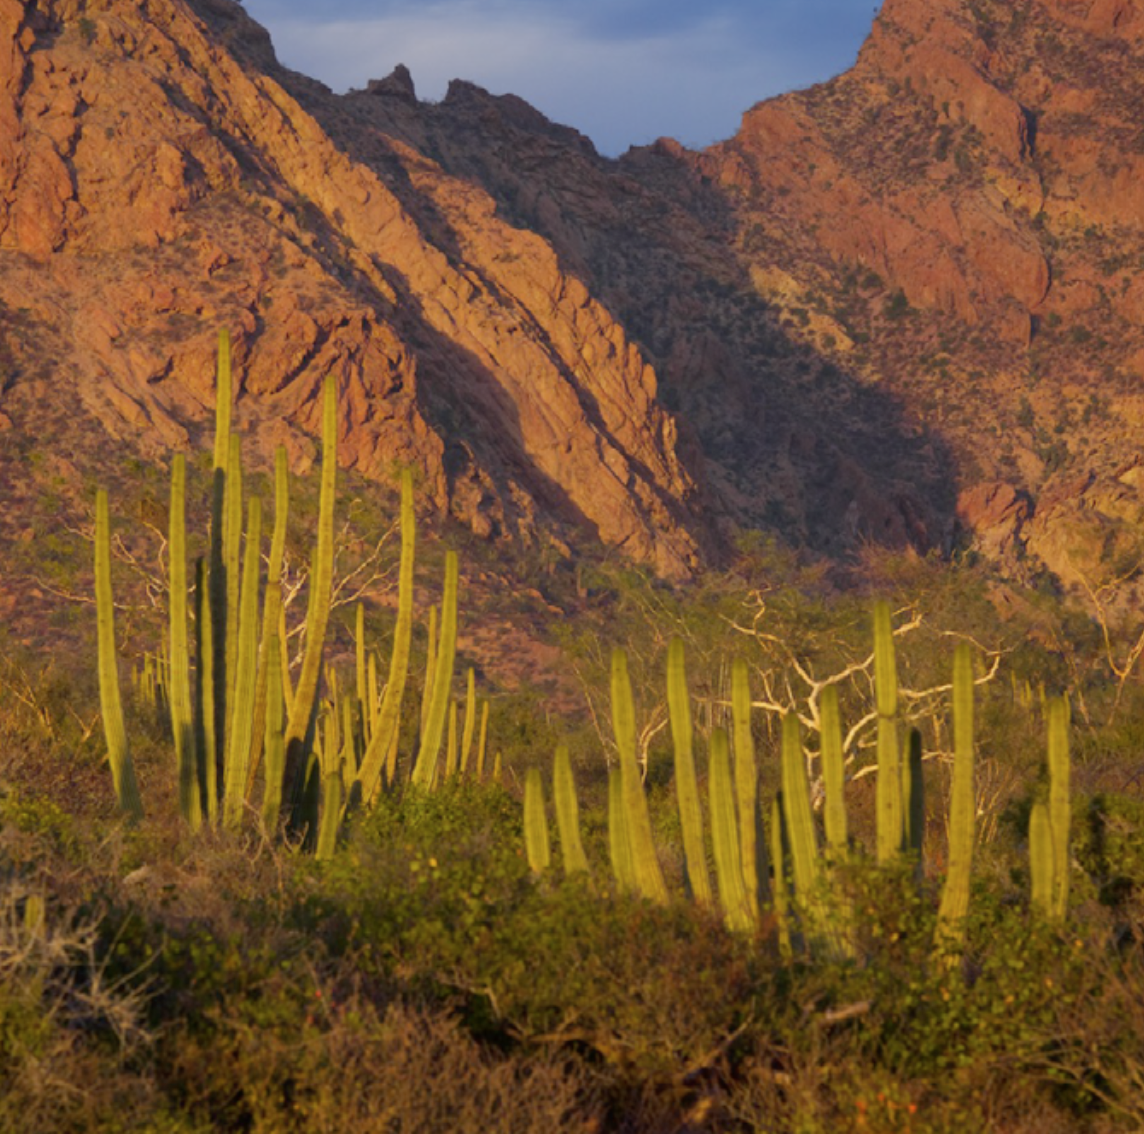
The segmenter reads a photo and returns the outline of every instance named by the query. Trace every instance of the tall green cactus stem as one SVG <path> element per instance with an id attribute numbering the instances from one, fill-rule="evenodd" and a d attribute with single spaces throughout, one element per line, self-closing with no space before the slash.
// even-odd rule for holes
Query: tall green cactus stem
<path id="1" fill-rule="evenodd" d="M 425 736 L 433 693 L 433 679 L 435 674 L 438 639 L 437 621 L 438 617 L 437 607 L 433 604 L 428 612 L 426 664 L 421 703 L 419 740 Z"/>
<path id="2" fill-rule="evenodd" d="M 306 621 L 306 642 L 302 665 L 293 696 L 293 702 L 286 733 L 287 768 L 286 790 L 291 800 L 303 788 L 308 756 L 306 738 L 316 698 L 324 643 L 331 605 L 333 568 L 334 510 L 337 464 L 337 390 L 333 375 L 325 381 L 323 415 L 323 446 L 317 539 L 311 563 Z"/>
<path id="3" fill-rule="evenodd" d="M 464 721 L 461 744 L 460 761 L 460 771 L 462 775 L 466 773 L 470 759 L 476 724 L 476 707 L 475 674 L 473 667 L 469 667 L 467 673 L 467 683 Z"/>
<path id="4" fill-rule="evenodd" d="M 758 773 L 751 724 L 751 705 L 748 668 L 745 661 L 736 658 L 732 667 L 732 711 L 735 791 L 738 811 L 741 867 L 753 918 L 757 921 L 762 909 L 768 901 L 768 868 L 765 836 L 763 831 L 758 796 Z"/>
<path id="5" fill-rule="evenodd" d="M 728 740 L 725 730 L 717 727 L 711 735 L 708 786 L 713 846 L 719 895 L 727 928 L 737 932 L 747 932 L 754 928 L 755 920 L 747 888 L 744 881 Z"/>
<path id="6" fill-rule="evenodd" d="M 789 961 L 793 953 L 790 929 L 790 904 L 787 883 L 787 878 L 783 815 L 784 809 L 781 790 L 772 800 L 770 815 L 770 854 L 773 872 L 771 890 L 773 897 L 773 912 L 776 924 L 780 957 Z"/>
<path id="7" fill-rule="evenodd" d="M 880 601 L 874 606 L 874 650 L 877 721 L 877 752 L 878 770 L 876 792 L 877 861 L 880 865 L 890 862 L 900 853 L 903 843 L 903 816 L 900 760 L 897 735 L 898 687 L 890 608 L 886 602 Z"/>
<path id="8" fill-rule="evenodd" d="M 133 820 L 141 820 L 143 813 L 126 732 L 121 699 L 115 641 L 113 602 L 110 572 L 110 524 L 106 490 L 100 489 L 97 494 L 95 540 L 95 584 L 97 619 L 98 659 L 101 711 L 114 787 L 120 809 Z"/>
<path id="9" fill-rule="evenodd" d="M 247 796 L 251 796 L 265 738 L 269 669 L 281 666 L 278 649 L 270 650 L 277 637 L 275 630 L 282 616 L 282 599 L 281 574 L 284 556 L 289 498 L 287 459 L 284 446 L 278 446 L 275 455 L 275 520 L 271 543 L 266 592 L 263 608 L 262 626 L 259 642 L 251 750 L 248 762 Z"/>
<path id="10" fill-rule="evenodd" d="M 549 833 L 543 795 L 541 776 L 538 768 L 532 767 L 526 771 L 524 790 L 524 828 L 527 859 L 531 870 L 538 875 L 549 868 L 551 860 Z"/>
<path id="11" fill-rule="evenodd" d="M 819 861 L 813 816 L 811 808 L 805 759 L 797 716 L 788 712 L 782 722 L 782 788 L 785 821 L 790 843 L 792 870 L 797 896 L 808 908 L 814 904 L 819 877 Z"/>
<path id="12" fill-rule="evenodd" d="M 368 713 L 368 697 L 367 670 L 364 615 L 364 606 L 360 601 L 356 604 L 355 623 L 355 659 L 357 715 L 363 735 L 369 726 Z"/>
<path id="13" fill-rule="evenodd" d="M 368 727 L 366 747 L 379 726 L 381 701 L 380 696 L 378 670 L 377 666 L 378 658 L 375 651 L 370 651 L 367 660 L 367 719 Z"/>
<path id="14" fill-rule="evenodd" d="M 227 587 L 225 556 L 225 533 L 227 510 L 227 467 L 231 432 L 232 386 L 230 339 L 226 329 L 219 331 L 216 389 L 209 567 L 209 599 L 212 689 L 210 699 L 214 712 L 212 726 L 214 758 L 219 760 L 225 750 L 225 740 L 228 672 L 226 667 Z M 207 809 L 212 820 L 216 814 L 217 798 L 213 793 L 207 800 Z M 217 783 L 217 765 L 209 778 Z"/>
<path id="15" fill-rule="evenodd" d="M 322 809 L 315 853 L 316 860 L 327 861 L 334 856 L 342 811 L 343 780 L 340 767 L 322 775 Z"/>
<path id="16" fill-rule="evenodd" d="M 263 825 L 268 832 L 273 834 L 277 827 L 282 796 L 285 767 L 285 734 L 286 721 L 285 704 L 282 686 L 282 671 L 280 666 L 271 664 L 267 672 L 265 737 L 265 783 L 261 813 Z M 274 625 L 268 647 L 269 655 L 273 658 L 278 647 L 278 630 Z"/>
<path id="17" fill-rule="evenodd" d="M 1032 906 L 1046 919 L 1054 919 L 1053 905 L 1055 890 L 1054 844 L 1050 816 L 1050 810 L 1043 799 L 1037 799 L 1032 806 L 1029 823 L 1029 844 Z"/>
<path id="18" fill-rule="evenodd" d="M 214 657 L 210 600 L 206 567 L 203 558 L 199 557 L 196 562 L 195 600 L 196 620 L 196 639 L 195 736 L 197 773 L 202 811 L 210 825 L 216 821 L 218 797 L 217 784 L 217 770 L 213 666 Z"/>
<path id="19" fill-rule="evenodd" d="M 824 789 L 824 821 L 826 842 L 835 860 L 844 856 L 848 848 L 848 827 L 844 796 L 845 776 L 842 729 L 837 686 L 831 684 L 823 690 L 820 704 L 821 720 L 821 754 Z"/>
<path id="20" fill-rule="evenodd" d="M 477 754 L 476 775 L 478 780 L 483 780 L 487 748 L 490 704 L 486 699 L 482 705 Z"/>
<path id="21" fill-rule="evenodd" d="M 554 793 L 557 824 L 565 873 L 568 877 L 575 873 L 588 871 L 589 865 L 581 840 L 578 803 L 568 747 L 562 744 L 557 747 L 554 760 Z"/>
<path id="22" fill-rule="evenodd" d="M 170 689 L 170 716 L 175 749 L 180 813 L 194 831 L 201 825 L 202 814 L 197 771 L 194 726 L 192 711 L 187 601 L 188 595 L 185 513 L 186 470 L 184 455 L 180 453 L 173 457 L 169 518 L 169 615 L 171 666 Z"/>
<path id="23" fill-rule="evenodd" d="M 1069 741 L 1068 737 L 1069 711 L 1067 697 L 1050 698 L 1047 708 L 1047 744 L 1049 779 L 1049 818 L 1052 841 L 1053 875 L 1052 899 L 1050 913 L 1053 920 L 1059 923 L 1065 919 L 1068 907 L 1070 858 L 1069 851 L 1071 822 Z"/>
<path id="24" fill-rule="evenodd" d="M 638 888 L 629 832 L 629 818 L 624 798 L 623 777 L 619 766 L 610 769 L 608 783 L 608 818 L 609 858 L 618 889 L 625 893 L 636 893 Z"/>
<path id="25" fill-rule="evenodd" d="M 459 750 L 458 725 L 459 707 L 455 700 L 450 702 L 448 709 L 448 722 L 446 748 L 445 775 L 447 779 L 459 773 Z"/>
<path id="26" fill-rule="evenodd" d="M 668 894 L 654 843 L 649 813 L 637 759 L 635 713 L 626 655 L 621 649 L 615 649 L 612 654 L 611 673 L 611 697 L 613 724 L 618 750 L 629 842 L 635 878 L 640 893 L 650 900 L 662 904 L 667 902 Z"/>
<path id="27" fill-rule="evenodd" d="M 903 798 L 906 804 L 905 812 L 906 820 L 905 844 L 914 859 L 920 878 L 923 862 L 925 823 L 925 804 L 922 737 L 919 729 L 913 728 L 909 732 L 907 761 L 903 766 Z"/>
<path id="28" fill-rule="evenodd" d="M 667 697 L 674 748 L 675 780 L 682 832 L 688 888 L 691 895 L 700 905 L 709 906 L 713 898 L 708 875 L 700 798 L 693 751 L 693 735 L 689 693 L 687 688 L 683 641 L 674 637 L 669 645 L 666 665 Z M 738 833 L 736 824 L 735 835 L 737 841 Z"/>
<path id="29" fill-rule="evenodd" d="M 975 800 L 973 778 L 974 750 L 974 691 L 972 651 L 968 643 L 960 643 L 955 650 L 953 672 L 953 722 L 954 760 L 950 801 L 948 866 L 937 917 L 937 933 L 941 951 L 951 956 L 958 954 L 964 944 L 966 918 L 969 904 L 975 817 Z"/>
<path id="30" fill-rule="evenodd" d="M 225 827 L 232 830 L 240 825 L 244 808 L 255 718 L 259 605 L 259 572 L 261 561 L 261 501 L 256 497 L 249 501 L 245 553 L 243 563 L 237 636 L 235 681 L 230 714 L 224 793 L 223 822 Z"/>
<path id="31" fill-rule="evenodd" d="M 502 753 L 498 750 L 494 757 L 492 776 L 492 782 L 498 785 L 502 785 L 503 780 Z"/>
<path id="32" fill-rule="evenodd" d="M 398 609 L 388 679 L 375 728 L 362 759 L 359 777 L 363 801 L 372 801 L 380 790 L 383 767 L 391 784 L 395 777 L 401 710 L 407 680 L 412 632 L 414 570 L 416 537 L 412 477 L 408 469 L 402 472 L 400 513 L 401 553 L 399 570 Z"/>
<path id="33" fill-rule="evenodd" d="M 233 700 L 237 678 L 238 635 L 241 576 L 241 547 L 243 516 L 243 500 L 241 440 L 238 434 L 232 432 L 229 445 L 226 478 L 226 509 L 224 521 L 224 565 L 226 580 L 226 618 L 225 669 L 227 680 L 226 726 L 229 731 L 233 716 Z M 229 752 L 229 734 L 226 748 Z"/>
<path id="34" fill-rule="evenodd" d="M 440 639 L 437 650 L 433 675 L 433 692 L 421 745 L 412 777 L 414 783 L 428 787 L 433 780 L 445 727 L 456 648 L 457 624 L 458 560 L 455 551 L 449 551 L 446 556 L 446 575 L 441 611 Z"/>

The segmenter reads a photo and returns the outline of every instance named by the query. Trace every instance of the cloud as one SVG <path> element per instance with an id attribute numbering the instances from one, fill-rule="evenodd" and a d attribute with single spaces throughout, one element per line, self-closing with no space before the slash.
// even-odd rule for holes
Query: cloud
<path id="1" fill-rule="evenodd" d="M 799 23 L 839 5 L 840 0 L 783 0 L 741 8 L 727 0 L 704 6 L 672 0 L 653 5 L 649 0 L 584 0 L 576 4 L 542 0 L 439 0 L 435 3 L 337 1 L 318 7 L 281 0 L 247 0 L 247 10 L 269 28 L 281 61 L 342 91 L 387 74 L 399 61 L 410 67 L 420 98 L 441 99 L 451 78 L 464 78 L 499 93 L 519 94 L 552 119 L 584 131 L 603 153 L 613 154 L 668 134 L 690 145 L 704 145 L 735 132 L 742 112 L 761 98 L 828 77 L 851 62 L 870 16 L 829 24 L 831 35 L 798 36 Z M 855 0 L 844 0 L 852 16 Z"/>

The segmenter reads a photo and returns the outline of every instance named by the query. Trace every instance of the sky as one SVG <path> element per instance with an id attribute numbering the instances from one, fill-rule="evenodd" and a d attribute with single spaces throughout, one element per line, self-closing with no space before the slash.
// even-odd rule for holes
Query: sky
<path id="1" fill-rule="evenodd" d="M 463 78 L 498 94 L 517 94 L 555 121 L 583 131 L 609 157 L 667 135 L 695 148 L 732 136 L 743 112 L 761 99 L 826 80 L 852 64 L 877 10 L 878 0 L 319 0 L 244 0 L 247 12 L 270 31 L 280 62 L 341 92 L 385 76 L 400 62 L 409 67 L 420 100 L 441 100 L 451 78 Z"/>

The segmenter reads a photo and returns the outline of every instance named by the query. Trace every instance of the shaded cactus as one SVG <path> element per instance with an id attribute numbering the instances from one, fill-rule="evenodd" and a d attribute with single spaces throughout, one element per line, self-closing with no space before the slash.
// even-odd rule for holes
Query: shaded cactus
<path id="1" fill-rule="evenodd" d="M 907 759 L 902 768 L 904 811 L 906 821 L 904 835 L 906 847 L 914 858 L 920 871 L 923 860 L 925 823 L 925 798 L 922 736 L 918 729 L 912 728 L 909 733 Z"/>
<path id="2" fill-rule="evenodd" d="M 527 858 L 531 870 L 538 874 L 548 869 L 551 861 L 550 840 L 539 768 L 531 767 L 526 772 L 524 791 L 524 827 Z"/>
<path id="3" fill-rule="evenodd" d="M 1051 698 L 1047 706 L 1047 757 L 1049 777 L 1049 822 L 1052 841 L 1052 860 L 1053 864 L 1051 916 L 1054 921 L 1063 921 L 1067 914 L 1069 890 L 1071 809 L 1070 796 L 1070 766 L 1068 733 L 1069 711 L 1067 697 Z"/>
<path id="4" fill-rule="evenodd" d="M 790 902 L 787 881 L 787 857 L 783 815 L 784 809 L 781 790 L 772 801 L 770 812 L 770 855 L 772 867 L 772 879 L 771 883 L 772 905 L 776 926 L 780 956 L 785 960 L 789 960 L 793 953 L 790 926 Z"/>
<path id="5" fill-rule="evenodd" d="M 751 725 L 751 702 L 747 664 L 741 659 L 735 659 L 732 668 L 732 705 L 734 776 L 739 828 L 741 867 L 753 918 L 758 921 L 761 910 L 769 899 L 769 866 L 758 796 L 758 774 Z"/>
<path id="6" fill-rule="evenodd" d="M 794 713 L 787 713 L 783 720 L 782 731 L 782 793 L 785 824 L 790 846 L 792 873 L 798 899 L 809 907 L 813 904 L 819 881 L 819 861 L 813 815 L 811 809 L 805 758 L 801 742 L 799 723 Z"/>
<path id="7" fill-rule="evenodd" d="M 98 661 L 101 713 L 114 787 L 120 809 L 133 820 L 142 819 L 143 812 L 127 737 L 121 698 L 115 642 L 113 603 L 110 573 L 110 525 L 106 490 L 100 489 L 97 494 L 95 536 L 95 585 L 97 620 Z"/>
<path id="8" fill-rule="evenodd" d="M 636 731 L 634 706 L 626 656 L 622 650 L 616 649 L 612 654 L 611 677 L 611 695 L 613 726 L 619 754 L 619 763 L 632 865 L 638 890 L 643 896 L 658 903 L 666 903 L 668 895 L 655 847 L 647 804 L 636 754 Z"/>
<path id="9" fill-rule="evenodd" d="M 845 775 L 842 730 L 837 686 L 831 685 L 824 688 L 821 699 L 821 755 L 824 791 L 824 820 L 826 843 L 835 858 L 844 855 L 848 847 L 848 827 L 844 796 Z"/>
<path id="10" fill-rule="evenodd" d="M 1042 916 L 1048 919 L 1054 919 L 1055 875 L 1055 850 L 1050 818 L 1050 809 L 1043 799 L 1036 799 L 1031 809 L 1029 823 L 1029 846 L 1032 907 Z"/>
<path id="11" fill-rule="evenodd" d="M 174 740 L 180 812 L 184 820 L 196 831 L 200 825 L 202 817 L 192 708 L 187 604 L 188 594 L 185 521 L 186 468 L 184 454 L 175 454 L 172 464 L 169 522 L 169 621 L 171 668 L 169 695 L 171 725 Z"/>
<path id="12" fill-rule="evenodd" d="M 465 712 L 461 743 L 459 771 L 463 774 L 467 771 L 470 760 L 476 724 L 476 706 L 475 673 L 474 668 L 468 667 L 467 674 Z"/>
<path id="13" fill-rule="evenodd" d="M 196 760 L 201 806 L 208 821 L 213 824 L 217 817 L 218 790 L 215 722 L 216 718 L 214 701 L 215 689 L 213 674 L 214 657 L 210 600 L 205 562 L 201 557 L 196 562 L 195 602 L 196 618 L 196 647 L 195 732 Z"/>
<path id="14" fill-rule="evenodd" d="M 953 678 L 953 715 L 954 761 L 950 803 L 948 868 L 938 913 L 938 934 L 942 949 L 951 952 L 959 950 L 964 942 L 966 915 L 968 911 L 975 821 L 975 801 L 973 781 L 974 746 L 974 695 L 971 647 L 961 642 L 955 651 Z"/>
<path id="15" fill-rule="evenodd" d="M 487 699 L 482 705 L 477 754 L 476 773 L 478 780 L 483 780 L 486 757 L 490 707 Z"/>
<path id="16" fill-rule="evenodd" d="M 608 786 L 608 835 L 610 863 L 618 889 L 625 893 L 636 893 L 638 889 L 630 842 L 628 813 L 625 803 L 622 772 L 618 766 L 609 769 Z"/>
<path id="17" fill-rule="evenodd" d="M 736 812 L 735 796 L 727 735 L 723 729 L 715 729 L 711 735 L 708 785 L 714 855 L 719 894 L 727 927 L 734 931 L 747 932 L 755 926 L 755 920 L 742 869 L 741 850 Z"/>
<path id="18" fill-rule="evenodd" d="M 579 810 L 569 752 L 566 745 L 558 745 L 554 760 L 554 794 L 557 822 L 565 873 L 567 875 L 588 871 L 589 864 L 582 844 L 579 821 Z"/>
<path id="19" fill-rule="evenodd" d="M 710 905 L 712 898 L 705 853 L 702 814 L 693 751 L 693 736 L 689 694 L 686 681 L 683 641 L 675 637 L 670 643 L 667 655 L 667 696 L 674 749 L 675 782 L 681 823 L 688 889 L 693 898 L 702 905 Z M 736 824 L 735 837 L 739 838 Z M 740 853 L 736 850 L 736 863 Z"/>
<path id="20" fill-rule="evenodd" d="M 271 663 L 267 671 L 265 739 L 265 784 L 261 812 L 262 821 L 268 832 L 273 833 L 277 827 L 281 803 L 285 768 L 285 735 L 286 719 L 285 704 L 282 686 L 282 668 Z M 278 647 L 278 632 L 276 627 L 272 627 L 268 648 L 269 656 L 273 658 Z"/>

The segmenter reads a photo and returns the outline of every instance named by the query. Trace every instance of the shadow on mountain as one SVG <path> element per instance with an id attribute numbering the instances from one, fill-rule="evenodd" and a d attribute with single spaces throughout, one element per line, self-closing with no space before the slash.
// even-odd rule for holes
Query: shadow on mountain
<path id="1" fill-rule="evenodd" d="M 336 115 L 327 101 L 309 106 L 348 155 L 375 168 L 434 243 L 458 263 L 465 262 L 448 221 L 410 179 L 408 145 L 428 157 L 449 175 L 473 183 L 492 197 L 506 222 L 538 233 L 556 250 L 563 271 L 576 277 L 605 305 L 656 368 L 662 403 L 677 416 L 684 440 L 681 454 L 711 498 L 724 535 L 740 528 L 767 530 L 824 555 L 842 558 L 866 545 L 948 551 L 955 529 L 956 465 L 944 438 L 909 417 L 899 397 L 846 370 L 840 356 L 828 357 L 797 334 L 788 319 L 759 297 L 735 238 L 739 222 L 733 198 L 700 176 L 672 142 L 630 152 L 618 161 L 602 158 L 575 132 L 521 112 L 516 99 L 492 96 L 468 84 L 454 84 L 446 101 L 436 105 L 356 93 L 339 100 Z"/>

